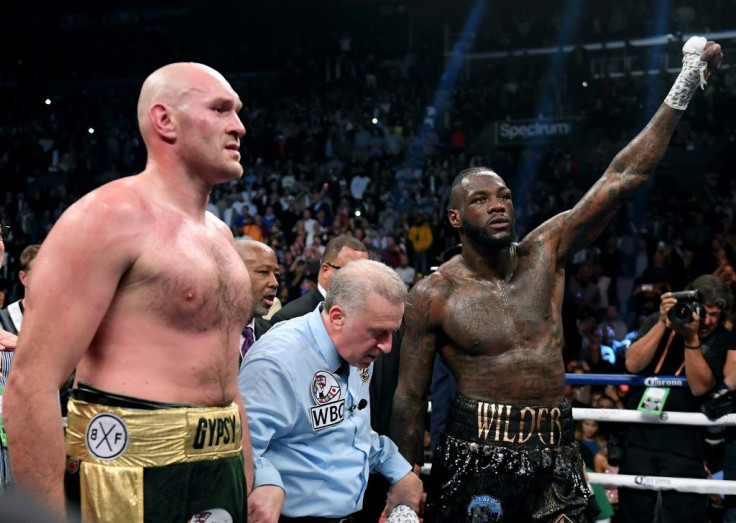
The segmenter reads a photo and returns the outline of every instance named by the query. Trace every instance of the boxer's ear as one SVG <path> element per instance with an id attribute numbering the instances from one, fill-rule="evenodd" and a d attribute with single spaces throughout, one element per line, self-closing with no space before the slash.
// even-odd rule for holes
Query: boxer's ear
<path id="1" fill-rule="evenodd" d="M 167 104 L 161 103 L 155 103 L 149 110 L 149 117 L 152 127 L 157 134 L 167 141 L 172 142 L 176 139 L 176 126 L 171 114 L 171 109 Z"/>
<path id="2" fill-rule="evenodd" d="M 459 229 L 462 223 L 462 219 L 458 210 L 456 209 L 449 209 L 448 216 L 450 223 L 454 228 Z"/>

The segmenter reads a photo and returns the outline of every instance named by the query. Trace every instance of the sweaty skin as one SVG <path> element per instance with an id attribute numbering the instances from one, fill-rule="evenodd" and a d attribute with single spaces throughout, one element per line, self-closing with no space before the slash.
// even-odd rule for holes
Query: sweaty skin
<path id="1" fill-rule="evenodd" d="M 392 437 L 407 460 L 413 463 L 423 430 L 426 401 L 435 353 L 440 352 L 457 381 L 458 392 L 468 397 L 495 403 L 516 404 L 559 403 L 563 398 L 565 375 L 562 354 L 563 333 L 561 315 L 566 263 L 570 256 L 593 241 L 603 230 L 624 202 L 650 180 L 665 151 L 676 126 L 683 112 L 663 104 L 645 128 L 613 160 L 602 176 L 573 208 L 550 219 L 532 231 L 521 242 L 515 243 L 513 231 L 514 211 L 510 191 L 501 177 L 486 168 L 475 169 L 453 185 L 449 221 L 459 232 L 463 252 L 445 263 L 433 274 L 417 283 L 409 294 L 405 315 L 406 329 L 401 349 L 400 377 L 394 400 L 392 424 Z M 722 58 L 720 45 L 709 42 L 700 58 L 709 63 L 709 72 L 718 67 Z"/>
<path id="2" fill-rule="evenodd" d="M 248 486 L 252 486 L 252 466 L 247 419 L 237 384 L 239 338 L 244 319 L 250 316 L 251 294 L 248 273 L 233 247 L 233 237 L 227 226 L 205 210 L 212 186 L 241 177 L 239 140 L 246 132 L 237 114 L 243 104 L 222 75 L 201 64 L 169 64 L 151 75 L 142 87 L 139 109 L 140 129 L 148 151 L 146 169 L 137 175 L 111 182 L 81 198 L 62 215 L 46 239 L 34 263 L 34 285 L 29 288 L 23 327 L 6 397 L 5 412 L 13 468 L 18 485 L 32 493 L 55 514 L 64 516 L 63 474 L 65 467 L 65 448 L 57 390 L 76 367 L 76 379 L 103 390 L 155 401 L 210 406 L 238 405 L 243 423 L 243 445 Z"/>

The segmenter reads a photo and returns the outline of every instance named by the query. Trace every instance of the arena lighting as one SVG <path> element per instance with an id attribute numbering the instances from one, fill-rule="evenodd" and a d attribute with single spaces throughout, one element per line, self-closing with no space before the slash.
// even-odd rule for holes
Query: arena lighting
<path id="1" fill-rule="evenodd" d="M 476 0 L 468 15 L 465 23 L 452 52 L 448 57 L 446 68 L 437 87 L 432 104 L 434 115 L 439 116 L 443 114 L 443 109 L 446 102 L 451 96 L 460 71 L 466 62 L 466 58 L 472 50 L 476 40 L 477 29 L 484 17 L 490 0 Z M 433 125 L 423 125 L 418 133 L 420 147 L 409 149 L 407 161 L 413 167 L 422 166 L 425 146 Z"/>
<path id="2" fill-rule="evenodd" d="M 641 40 L 643 42 L 661 42 L 661 45 L 653 45 L 648 52 L 648 59 L 644 67 L 644 71 L 659 71 L 664 68 L 663 58 L 668 44 L 673 41 L 677 42 L 669 32 L 668 24 L 671 5 L 671 0 L 659 0 L 653 3 L 650 17 L 653 21 L 649 37 Z M 635 230 L 639 230 L 646 214 L 649 201 L 651 197 L 652 184 L 649 184 L 636 193 L 633 203 L 633 212 L 631 218 L 631 223 Z M 643 128 L 647 123 L 652 115 L 662 103 L 661 93 L 656 87 L 658 83 L 655 79 L 645 91 L 645 110 L 639 112 L 639 120 L 638 127 Z M 636 263 L 637 250 L 635 249 L 626 255 L 629 263 Z M 667 34 L 663 42 L 657 35 Z M 682 56 L 680 54 L 677 66 L 679 71 Z M 679 43 L 676 49 L 680 50 L 683 43 Z"/>
<path id="3" fill-rule="evenodd" d="M 659 0 L 654 4 L 651 18 L 654 22 L 652 26 L 652 32 L 649 38 L 656 39 L 655 35 L 668 34 L 668 25 L 671 6 L 671 0 Z M 663 65 L 662 58 L 666 49 L 666 45 L 654 45 L 648 55 L 646 70 L 661 70 Z M 649 89 L 647 93 L 647 107 L 656 109 L 660 104 L 659 94 L 656 89 Z M 649 120 L 649 111 L 641 112 L 640 127 L 643 127 Z M 667 43 L 671 42 L 672 35 L 668 35 L 667 39 Z M 677 66 L 679 71 L 680 62 L 678 61 Z"/>
<path id="4" fill-rule="evenodd" d="M 564 72 L 572 56 L 568 53 L 556 52 L 550 56 L 545 77 L 546 81 L 540 86 L 541 92 L 540 102 L 533 112 L 541 118 L 557 116 L 556 95 L 565 77 Z M 581 23 L 581 16 L 583 9 L 583 0 L 566 0 L 561 18 L 563 22 L 557 35 L 554 48 L 558 49 L 575 43 Z M 529 182 L 536 178 L 539 164 L 542 155 L 536 153 L 544 150 L 547 144 L 545 140 L 541 140 L 537 143 L 530 145 L 534 152 L 523 156 L 517 172 L 516 187 L 527 187 Z M 518 216 L 525 216 L 528 210 L 520 206 L 516 210 Z"/>
<path id="5" fill-rule="evenodd" d="M 46 98 L 44 102 L 46 106 L 51 105 L 51 101 L 48 97 L 47 100 Z"/>
<path id="6" fill-rule="evenodd" d="M 371 121 L 374 125 L 378 124 L 378 119 L 374 117 Z"/>
<path id="7" fill-rule="evenodd" d="M 93 134 L 95 133 L 95 129 L 91 127 L 89 127 L 88 130 L 87 130 L 89 134 Z"/>

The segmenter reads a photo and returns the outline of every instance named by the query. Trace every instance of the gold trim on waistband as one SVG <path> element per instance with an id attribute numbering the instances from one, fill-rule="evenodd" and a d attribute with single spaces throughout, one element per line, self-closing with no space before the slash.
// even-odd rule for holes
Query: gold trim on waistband
<path id="1" fill-rule="evenodd" d="M 68 424 L 66 434 L 66 450 L 68 455 L 82 460 L 106 464 L 110 466 L 139 467 L 156 467 L 174 464 L 218 459 L 235 456 L 242 453 L 242 427 L 238 406 L 234 403 L 227 407 L 177 408 L 150 410 L 113 407 L 89 403 L 71 398 L 68 403 Z"/>

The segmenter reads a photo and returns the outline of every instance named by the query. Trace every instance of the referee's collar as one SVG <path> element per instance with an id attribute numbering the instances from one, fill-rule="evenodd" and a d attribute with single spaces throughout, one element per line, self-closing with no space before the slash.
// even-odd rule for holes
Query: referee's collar
<path id="1" fill-rule="evenodd" d="M 342 371 L 343 364 L 347 365 L 344 359 L 340 356 L 334 343 L 328 333 L 321 314 L 322 304 L 321 302 L 310 315 L 308 321 L 310 330 L 315 342 L 315 349 L 322 357 L 326 364 L 325 369 L 331 372 L 337 372 Z"/>

